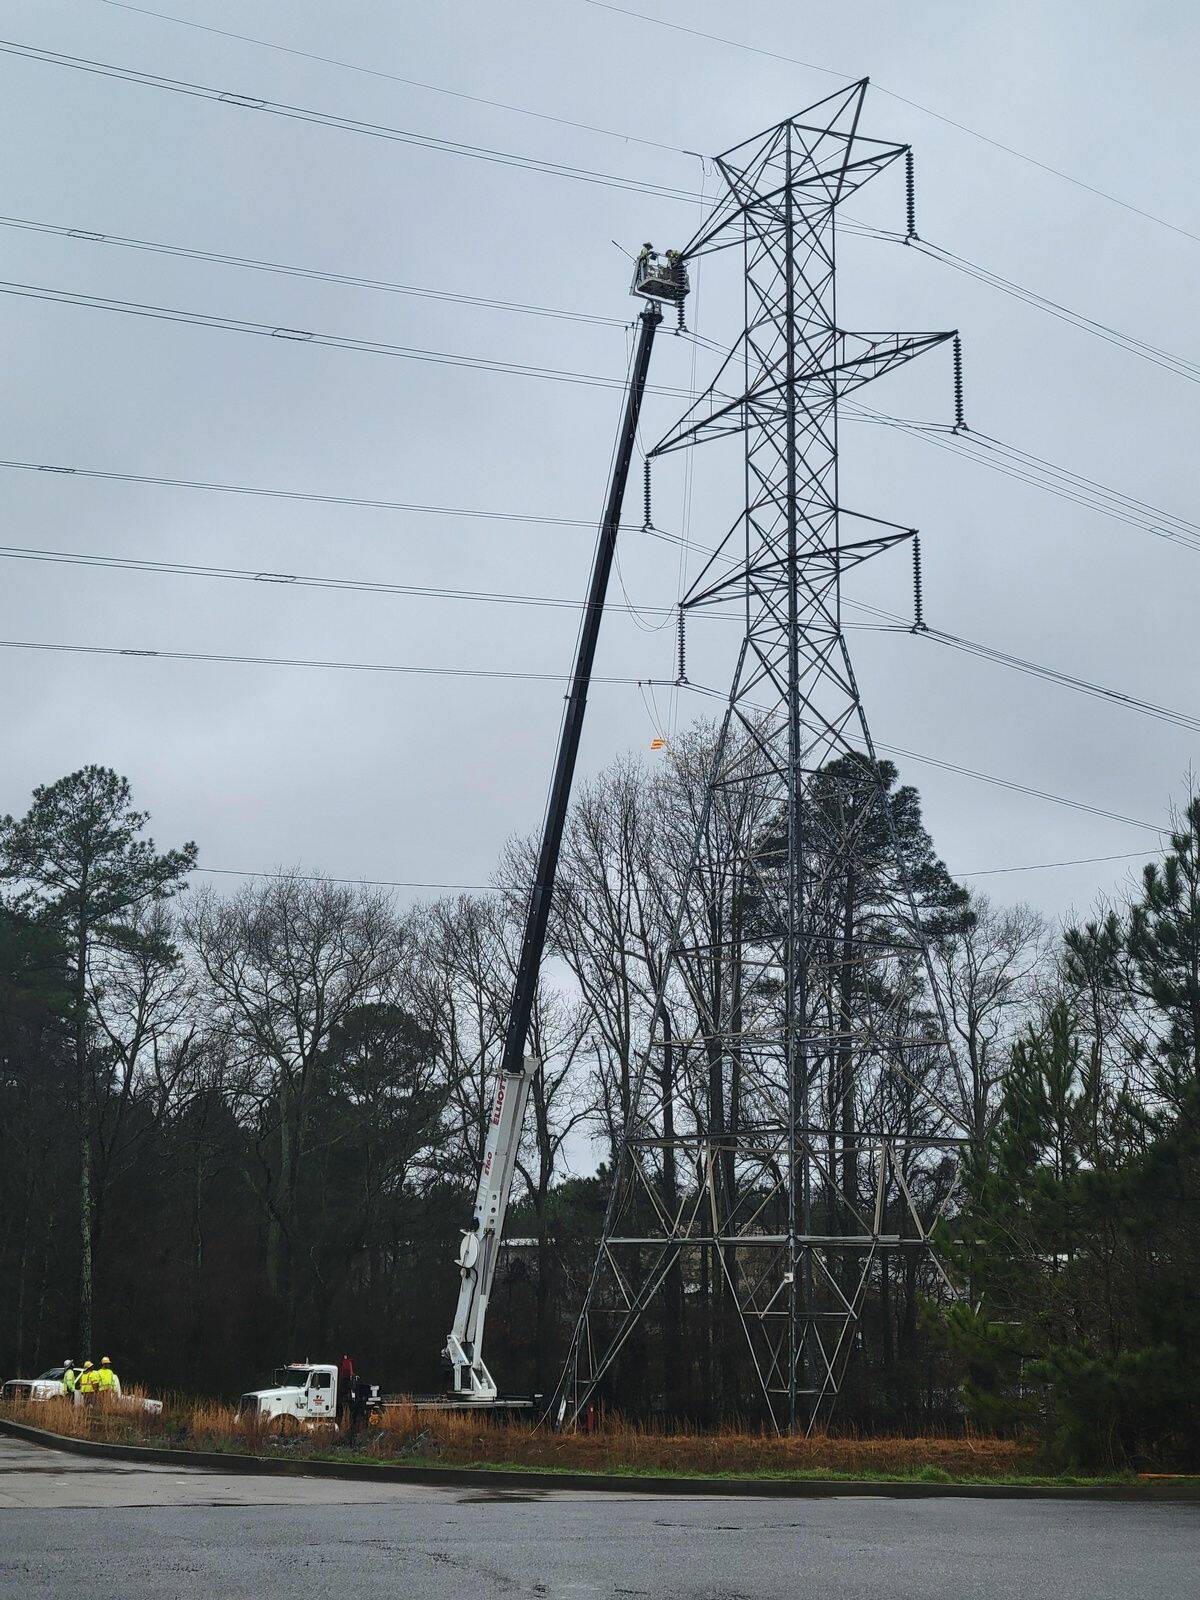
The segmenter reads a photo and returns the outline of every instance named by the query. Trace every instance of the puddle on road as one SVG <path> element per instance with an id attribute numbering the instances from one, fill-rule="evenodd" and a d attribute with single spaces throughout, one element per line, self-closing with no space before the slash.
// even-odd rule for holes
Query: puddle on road
<path id="1" fill-rule="evenodd" d="M 488 1488 L 458 1497 L 457 1503 L 462 1504 L 531 1503 L 538 1503 L 546 1497 L 541 1494 Z"/>

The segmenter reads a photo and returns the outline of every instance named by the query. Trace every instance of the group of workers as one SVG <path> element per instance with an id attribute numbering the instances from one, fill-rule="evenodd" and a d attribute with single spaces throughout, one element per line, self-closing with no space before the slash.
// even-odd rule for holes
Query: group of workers
<path id="1" fill-rule="evenodd" d="M 88 1400 L 96 1396 L 117 1396 L 121 1393 L 119 1380 L 109 1358 L 105 1355 L 97 1366 L 88 1359 L 78 1369 L 70 1359 L 64 1363 L 63 1384 L 65 1396 L 74 1402 L 78 1396 Z"/>

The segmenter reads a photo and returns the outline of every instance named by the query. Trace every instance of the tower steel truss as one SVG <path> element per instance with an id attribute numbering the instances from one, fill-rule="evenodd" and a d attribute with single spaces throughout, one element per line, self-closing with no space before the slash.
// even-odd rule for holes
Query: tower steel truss
<path id="1" fill-rule="evenodd" d="M 600 1246 L 558 1395 L 560 1416 L 573 1417 L 644 1350 L 634 1333 L 654 1298 L 673 1299 L 676 1337 L 688 1294 L 714 1281 L 743 1335 L 754 1383 L 778 1428 L 810 1427 L 829 1414 L 849 1358 L 873 1272 L 884 1256 L 923 1254 L 940 1275 L 914 1190 L 919 1141 L 901 1108 L 927 1093 L 947 1035 L 924 927 L 841 627 L 841 578 L 859 564 L 915 537 L 913 530 L 847 511 L 838 500 L 838 414 L 841 397 L 954 337 L 953 333 L 849 333 L 837 322 L 836 212 L 862 185 L 907 154 L 907 146 L 866 139 L 859 131 L 866 81 L 845 89 L 716 158 L 725 193 L 682 253 L 685 260 L 724 250 L 741 250 L 746 325 L 709 387 L 648 454 L 651 459 L 729 435 L 743 436 L 744 508 L 683 601 L 686 608 L 739 603 L 746 631 L 713 752 L 642 1058 L 636 1067 Z M 737 969 L 690 1040 L 669 1037 L 669 993 L 681 976 L 722 962 Z M 682 1101 L 669 1065 L 690 1050 L 710 1091 Z M 870 874 L 869 909 L 850 924 L 845 903 L 855 873 Z"/>

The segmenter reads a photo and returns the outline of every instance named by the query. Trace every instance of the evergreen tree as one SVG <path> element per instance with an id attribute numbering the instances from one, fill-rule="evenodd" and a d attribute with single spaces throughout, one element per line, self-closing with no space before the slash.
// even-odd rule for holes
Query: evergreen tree
<path id="1" fill-rule="evenodd" d="M 79 1254 L 78 1340 L 81 1354 L 90 1349 L 92 1339 L 96 1145 L 98 1108 L 103 1096 L 104 1052 L 97 1046 L 89 989 L 89 969 L 99 949 L 120 949 L 135 958 L 143 954 L 144 939 L 159 937 L 139 931 L 136 914 L 178 892 L 197 857 L 194 843 L 160 854 L 151 840 L 141 836 L 149 814 L 133 809 L 128 781 L 109 768 L 90 765 L 34 792 L 31 808 L 21 820 L 8 815 L 0 821 L 0 875 L 23 886 L 22 904 L 36 911 L 65 941 L 70 980 L 72 1037 L 75 1072 L 73 1116 L 78 1144 L 79 1182 L 78 1202 Z"/>
<path id="2" fill-rule="evenodd" d="M 63 941 L 55 928 L 13 906 L 0 902 L 0 1280 L 6 1287 L 0 1298 L 0 1361 L 18 1371 L 25 1360 L 37 1361 L 49 1336 L 59 1327 L 59 1289 L 64 1246 L 55 1229 L 63 1192 L 62 1169 L 73 1148 L 70 1138 L 69 978 Z"/>
<path id="3" fill-rule="evenodd" d="M 1131 908 L 1127 937 L 1128 950 L 1144 999 L 1150 1002 L 1161 1020 L 1156 1081 L 1159 1091 L 1170 1103 L 1178 1105 L 1188 1083 L 1200 1081 L 1200 796 L 1192 796 L 1171 835 L 1171 848 L 1161 866 L 1153 862 L 1144 867 L 1142 900 Z"/>
<path id="4" fill-rule="evenodd" d="M 1187 1086 L 1174 1119 L 1160 1121 L 1143 1148 L 1132 1153 L 1123 1128 L 1128 1111 L 1121 1096 L 1095 1101 L 1089 1081 L 1089 1056 L 1068 1006 L 1059 1001 L 1015 1048 L 999 1117 L 985 1148 L 971 1153 L 966 1170 L 967 1203 L 947 1233 L 949 1257 L 971 1289 L 972 1304 L 953 1307 L 942 1319 L 943 1336 L 959 1360 L 963 1399 L 974 1420 L 991 1427 L 1037 1422 L 1059 1463 L 1109 1470 L 1130 1465 L 1194 1461 L 1200 1448 L 1200 1411 L 1193 1378 L 1200 1321 L 1200 1249 L 1192 1219 L 1200 1171 L 1200 1086 Z"/>

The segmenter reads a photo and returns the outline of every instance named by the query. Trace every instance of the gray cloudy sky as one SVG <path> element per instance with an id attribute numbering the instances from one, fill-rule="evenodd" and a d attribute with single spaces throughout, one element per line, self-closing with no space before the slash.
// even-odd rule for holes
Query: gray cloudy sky
<path id="1" fill-rule="evenodd" d="M 0 808 L 23 810 L 32 786 L 92 760 L 127 772 L 162 844 L 194 836 L 211 868 L 303 867 L 351 877 L 483 883 L 506 836 L 539 821 L 561 702 L 558 684 L 0 650 L 9 736 Z M 627 264 L 610 242 L 682 241 L 696 222 L 688 204 L 491 164 L 1 55 L 6 216 L 389 281 L 628 319 Z M 617 392 L 178 325 L 0 294 L 8 379 L 1 401 L 5 460 L 568 518 L 598 515 L 619 403 Z M 544 115 L 539 118 L 181 26 L 97 0 L 8 0 L 3 35 L 28 45 L 436 136 L 691 190 L 702 180 L 693 151 L 717 152 L 831 91 L 834 77 L 645 24 L 581 0 L 467 0 L 422 6 L 369 0 L 157 0 L 161 12 Z M 1194 177 L 1200 110 L 1194 91 L 1200 12 L 1175 0 L 860 4 L 628 0 L 629 7 L 872 80 L 1200 234 Z M 923 529 L 927 614 L 933 624 L 1187 712 L 1193 706 L 1200 650 L 1194 598 L 1200 555 L 898 434 L 850 425 L 845 430 L 844 502 Z M 570 598 L 583 594 L 592 543 L 588 529 L 371 510 L 2 470 L 7 546 Z M 963 329 L 969 423 L 1181 517 L 1197 516 L 1196 387 L 899 246 L 850 240 L 840 310 L 848 327 Z M 2 559 L 4 639 L 555 673 L 568 665 L 577 617 L 570 611 L 259 584 Z M 1141 339 L 1200 359 L 1195 282 L 1200 246 L 877 92 L 868 101 L 865 132 L 916 146 L 920 229 L 927 238 Z M 872 726 L 879 740 L 1157 823 L 1195 756 L 1196 735 L 903 635 L 856 634 L 853 648 Z M 619 377 L 628 358 L 626 330 L 315 282 L 1 227 L 5 280 L 350 337 Z M 1142 850 L 1154 833 L 904 761 L 947 863 L 961 871 Z M 708 707 L 598 685 L 582 758 L 590 771 Z M 718 537 L 730 490 L 717 460 L 696 463 L 688 518 L 681 457 L 660 472 L 655 520 L 704 544 Z M 977 879 L 999 898 L 1081 910 L 1135 865 L 1120 862 Z M 658 615 L 608 617 L 597 671 L 624 678 L 671 675 L 674 629 Z M 950 419 L 949 361 L 944 351 L 874 387 L 869 402 L 903 415 Z M 621 578 L 635 605 L 669 607 L 680 589 L 678 552 L 630 533 L 621 551 Z M 710 339 L 737 333 L 736 261 L 705 263 L 693 318 Z M 690 676 L 725 686 L 738 638 L 730 624 L 706 619 L 691 630 Z M 849 592 L 907 611 L 908 561 L 896 556 Z M 866 190 L 854 214 L 900 227 L 903 185 L 896 170 Z M 678 387 L 692 378 L 693 346 L 663 337 L 651 381 Z M 680 404 L 654 396 L 644 431 L 657 438 Z"/>

